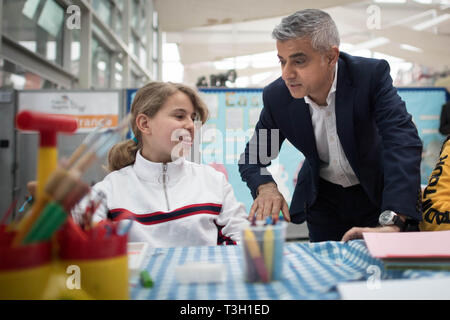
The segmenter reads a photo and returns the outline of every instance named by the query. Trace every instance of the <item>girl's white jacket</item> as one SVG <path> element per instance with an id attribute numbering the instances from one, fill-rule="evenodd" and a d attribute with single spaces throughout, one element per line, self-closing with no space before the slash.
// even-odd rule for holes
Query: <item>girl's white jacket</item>
<path id="1" fill-rule="evenodd" d="M 151 162 L 142 157 L 138 150 L 135 163 L 109 174 L 100 182 L 93 187 L 94 191 L 101 191 L 106 197 L 106 204 L 110 217 L 115 218 L 130 217 L 134 218 L 129 235 L 129 241 L 147 242 L 153 247 L 191 246 L 206 245 L 218 245 L 218 239 L 239 242 L 242 229 L 249 224 L 244 205 L 236 200 L 233 190 L 223 174 L 210 166 L 193 163 L 181 158 L 173 162 L 165 164 Z M 95 214 L 95 221 L 106 218 L 106 209 Z"/>

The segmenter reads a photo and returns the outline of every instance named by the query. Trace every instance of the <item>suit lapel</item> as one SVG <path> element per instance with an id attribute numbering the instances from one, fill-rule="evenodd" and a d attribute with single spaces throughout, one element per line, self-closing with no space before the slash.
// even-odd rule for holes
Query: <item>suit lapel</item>
<path id="1" fill-rule="evenodd" d="M 356 175 L 360 173 L 356 171 L 359 167 L 358 162 L 358 154 L 356 148 L 356 144 L 353 119 L 354 113 L 354 97 L 356 92 L 354 87 L 351 84 L 348 76 L 347 75 L 347 67 L 345 63 L 342 59 L 339 59 L 338 77 L 337 82 L 335 106 L 336 114 L 336 126 L 338 135 L 345 154 Z"/>

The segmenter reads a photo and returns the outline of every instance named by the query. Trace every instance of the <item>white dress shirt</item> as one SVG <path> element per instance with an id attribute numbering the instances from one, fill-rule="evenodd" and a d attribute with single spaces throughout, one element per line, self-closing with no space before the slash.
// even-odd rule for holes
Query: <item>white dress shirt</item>
<path id="1" fill-rule="evenodd" d="M 351 167 L 345 154 L 337 134 L 336 123 L 335 101 L 337 82 L 337 74 L 338 64 L 336 64 L 334 79 L 326 100 L 327 106 L 319 106 L 306 95 L 304 99 L 309 106 L 318 154 L 321 161 L 320 170 L 320 177 L 332 183 L 340 185 L 344 187 L 349 187 L 360 183 Z"/>

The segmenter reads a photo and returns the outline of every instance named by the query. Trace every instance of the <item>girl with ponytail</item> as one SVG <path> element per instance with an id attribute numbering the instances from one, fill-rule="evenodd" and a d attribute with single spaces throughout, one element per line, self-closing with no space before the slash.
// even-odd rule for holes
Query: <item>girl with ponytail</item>
<path id="1" fill-rule="evenodd" d="M 231 186 L 223 174 L 209 166 L 194 163 L 185 159 L 191 148 L 194 135 L 194 121 L 199 120 L 202 124 L 207 120 L 208 112 L 207 107 L 194 90 L 182 84 L 158 82 L 151 82 L 137 91 L 131 110 L 131 127 L 135 138 L 114 145 L 108 155 L 108 165 L 110 172 L 103 180 L 95 185 L 92 189 L 105 195 L 108 217 L 103 213 L 96 213 L 96 220 L 108 218 L 115 220 L 120 219 L 132 219 L 133 223 L 130 232 L 130 241 L 145 241 L 154 247 L 209 245 L 228 243 L 235 243 L 240 240 L 240 232 L 248 223 L 244 206 L 236 200 Z"/>

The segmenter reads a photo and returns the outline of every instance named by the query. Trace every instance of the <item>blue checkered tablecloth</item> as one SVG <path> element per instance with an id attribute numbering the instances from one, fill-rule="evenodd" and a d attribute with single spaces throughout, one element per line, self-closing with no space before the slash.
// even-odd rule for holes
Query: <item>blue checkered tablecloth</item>
<path id="1" fill-rule="evenodd" d="M 137 300 L 145 299 L 222 300 L 238 299 L 243 300 L 262 300 L 266 299 L 275 300 L 300 299 L 340 299 L 336 286 L 340 282 L 370 279 L 371 273 L 367 271 L 370 265 L 378 266 L 381 273 L 381 279 L 390 279 L 432 277 L 450 276 L 450 272 L 417 271 L 411 270 L 386 270 L 381 260 L 371 257 L 363 240 L 357 240 L 345 243 L 337 242 L 304 243 L 292 242 L 285 243 L 284 254 L 283 279 L 266 284 L 260 283 L 252 284 L 244 281 L 243 259 L 241 246 L 182 247 L 170 248 L 153 248 L 149 250 L 144 266 L 149 272 L 155 285 L 151 288 L 143 288 L 136 279 L 131 283 L 130 292 L 130 298 Z M 222 283 L 196 284 L 179 284 L 175 277 L 175 266 L 193 261 L 204 261 L 223 264 L 226 269 L 226 281 Z"/>

